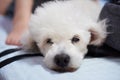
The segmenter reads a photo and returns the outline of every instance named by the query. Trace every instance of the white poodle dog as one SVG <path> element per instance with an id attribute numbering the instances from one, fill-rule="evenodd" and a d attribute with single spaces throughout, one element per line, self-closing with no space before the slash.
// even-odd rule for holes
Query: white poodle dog
<path id="1" fill-rule="evenodd" d="M 38 7 L 35 12 L 31 17 L 29 30 L 24 37 L 22 41 L 25 50 L 26 49 L 34 49 L 34 46 L 36 46 L 43 55 L 44 57 L 44 61 L 47 67 L 54 70 L 61 71 L 73 71 L 79 68 L 84 56 L 87 52 L 88 51 L 87 46 L 90 45 L 101 45 L 104 41 L 106 37 L 106 29 L 105 20 L 101 21 L 97 20 L 100 11 L 100 7 L 94 2 L 89 0 L 65 0 L 59 1 L 61 0 L 57 0 L 55 1 L 51 1 L 43 4 L 42 7 Z"/>

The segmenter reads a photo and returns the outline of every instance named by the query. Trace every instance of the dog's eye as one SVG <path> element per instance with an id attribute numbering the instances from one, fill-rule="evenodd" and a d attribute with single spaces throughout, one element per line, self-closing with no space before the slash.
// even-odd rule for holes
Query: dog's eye
<path id="1" fill-rule="evenodd" d="M 47 45 L 48 44 L 53 44 L 52 40 L 49 38 L 46 40 Z"/>
<path id="2" fill-rule="evenodd" d="M 76 43 L 80 41 L 81 40 L 77 37 L 73 37 L 71 41 L 73 42 L 71 43 Z"/>

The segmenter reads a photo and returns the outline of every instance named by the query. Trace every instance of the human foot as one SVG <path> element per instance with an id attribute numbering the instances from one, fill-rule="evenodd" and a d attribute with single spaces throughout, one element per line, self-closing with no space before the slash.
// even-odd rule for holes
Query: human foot
<path id="1" fill-rule="evenodd" d="M 6 43 L 8 45 L 12 45 L 21 46 L 21 45 L 20 41 L 23 34 L 26 30 L 25 27 L 21 28 L 17 27 L 19 28 L 13 29 L 13 31 L 7 36 Z"/>

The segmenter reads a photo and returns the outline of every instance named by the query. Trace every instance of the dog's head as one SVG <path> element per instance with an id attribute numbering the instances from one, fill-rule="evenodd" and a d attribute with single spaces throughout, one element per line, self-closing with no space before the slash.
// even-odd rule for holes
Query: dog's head
<path id="1" fill-rule="evenodd" d="M 87 46 L 90 45 L 100 45 L 104 40 L 106 36 L 105 34 L 105 30 L 104 30 L 101 28 L 96 28 L 91 26 L 90 29 L 79 29 L 74 27 L 66 29 L 65 26 L 62 28 L 56 27 L 47 28 L 49 27 L 39 27 L 35 25 L 30 27 L 30 34 L 33 40 L 37 45 L 39 49 L 44 56 L 44 61 L 49 68 L 54 70 L 61 71 L 73 71 L 79 68 L 80 65 L 84 57 L 84 56 L 87 52 L 88 51 Z"/>
<path id="2" fill-rule="evenodd" d="M 25 41 L 29 44 L 32 44 L 33 41 L 34 42 L 36 43 L 39 49 L 44 56 L 44 61 L 49 68 L 52 69 L 60 71 L 73 71 L 79 68 L 80 65 L 84 57 L 88 50 L 87 47 L 89 45 L 100 45 L 104 40 L 106 36 L 106 28 L 104 24 L 105 21 L 98 22 L 93 22 L 87 17 L 85 15 L 79 14 L 70 10 L 70 12 L 63 10 L 65 8 L 58 7 L 56 8 L 60 8 L 55 10 L 56 7 L 49 6 L 48 8 L 38 8 L 36 12 L 32 17 L 30 23 L 30 34 L 31 40 Z M 71 14 L 68 15 L 68 13 L 71 13 Z M 30 43 L 28 42 L 32 42 Z"/>

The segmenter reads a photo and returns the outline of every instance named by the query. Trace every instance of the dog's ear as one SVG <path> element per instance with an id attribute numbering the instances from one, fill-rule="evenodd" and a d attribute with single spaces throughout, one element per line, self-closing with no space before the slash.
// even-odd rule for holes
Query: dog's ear
<path id="1" fill-rule="evenodd" d="M 94 45 L 98 46 L 102 44 L 104 42 L 107 35 L 106 27 L 107 29 L 106 24 L 106 22 L 105 24 L 106 20 L 102 20 L 104 21 L 100 21 L 96 24 L 90 27 L 89 31 L 91 35 L 90 44 L 90 45 Z"/>

